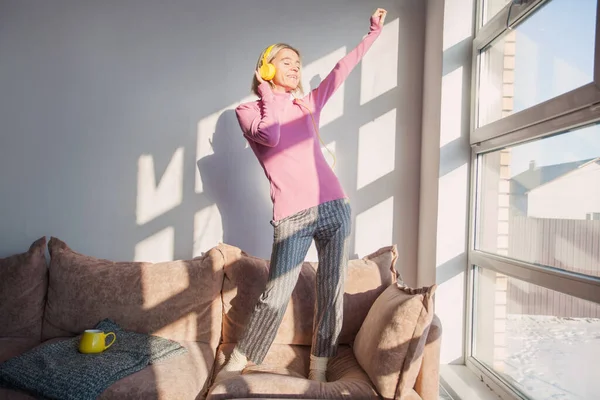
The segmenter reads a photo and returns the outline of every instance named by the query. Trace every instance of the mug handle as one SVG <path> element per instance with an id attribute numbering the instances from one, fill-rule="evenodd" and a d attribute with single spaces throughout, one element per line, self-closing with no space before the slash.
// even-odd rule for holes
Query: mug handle
<path id="1" fill-rule="evenodd" d="M 107 337 L 111 335 L 113 336 L 113 340 L 107 345 L 105 345 L 105 350 L 109 348 L 115 341 L 116 340 L 116 336 L 114 332 L 109 332 L 104 334 L 104 339 L 105 341 Z"/>

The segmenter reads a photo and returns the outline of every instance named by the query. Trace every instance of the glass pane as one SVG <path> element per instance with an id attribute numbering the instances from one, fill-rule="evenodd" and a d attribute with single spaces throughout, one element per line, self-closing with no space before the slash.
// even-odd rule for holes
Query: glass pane
<path id="1" fill-rule="evenodd" d="M 483 0 L 483 13 L 482 24 L 486 23 L 491 19 L 505 6 L 509 4 L 510 0 Z"/>
<path id="2" fill-rule="evenodd" d="M 476 249 L 535 264 L 548 266 L 600 277 L 600 126 L 595 124 L 583 128 L 480 155 L 478 173 L 480 177 L 476 224 Z"/>
<path id="3" fill-rule="evenodd" d="M 593 81 L 596 10 L 596 0 L 550 0 L 515 28 L 507 32 L 482 51 L 480 62 L 480 83 L 478 95 L 478 126 L 482 126 L 580 87 Z"/>
<path id="4" fill-rule="evenodd" d="M 494 371 L 509 384 L 532 399 L 597 399 L 600 391 L 597 366 L 600 355 L 600 305 L 478 267 L 475 271 L 475 287 L 473 356 Z"/>

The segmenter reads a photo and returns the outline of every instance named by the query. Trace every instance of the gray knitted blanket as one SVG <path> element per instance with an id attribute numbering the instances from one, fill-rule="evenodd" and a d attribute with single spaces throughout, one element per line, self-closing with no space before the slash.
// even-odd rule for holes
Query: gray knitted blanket
<path id="1" fill-rule="evenodd" d="M 148 365 L 187 352 L 179 343 L 152 335 L 141 334 L 122 330 L 117 324 L 110 320 L 106 319 L 96 325 L 95 329 L 114 332 L 117 338 L 112 346 L 102 353 L 96 354 L 83 354 L 78 351 L 80 336 L 63 341 L 39 346 L 29 351 L 0 364 L 0 386 L 11 389 L 22 390 L 36 396 L 47 399 L 74 400 L 96 399 L 103 391 L 117 381 L 144 368 Z"/>

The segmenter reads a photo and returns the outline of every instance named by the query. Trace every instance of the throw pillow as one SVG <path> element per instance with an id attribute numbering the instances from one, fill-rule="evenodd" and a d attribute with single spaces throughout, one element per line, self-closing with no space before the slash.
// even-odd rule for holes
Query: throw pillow
<path id="1" fill-rule="evenodd" d="M 404 399 L 410 397 L 418 375 L 429 330 L 434 313 L 432 297 L 437 287 L 436 285 L 415 289 L 403 286 L 392 284 L 380 295 L 371 308 L 358 333 L 354 345 L 354 352 L 358 362 L 368 375 L 383 398 L 388 399 Z"/>
<path id="2" fill-rule="evenodd" d="M 0 259 L 0 337 L 7 337 L 30 338 L 40 341 L 44 309 L 48 280 L 48 271 L 45 256 L 46 238 L 42 237 L 34 242 L 27 252 Z"/>

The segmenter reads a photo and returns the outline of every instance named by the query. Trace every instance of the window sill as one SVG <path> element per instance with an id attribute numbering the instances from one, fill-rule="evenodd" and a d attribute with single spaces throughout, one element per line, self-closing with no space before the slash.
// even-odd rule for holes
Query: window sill
<path id="1" fill-rule="evenodd" d="M 505 397 L 501 396 L 495 392 L 485 383 L 477 375 L 464 365 L 440 365 L 440 378 L 443 388 L 451 395 L 454 400 L 483 400 L 516 399 L 516 397 Z"/>

